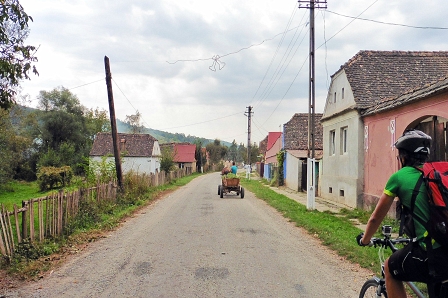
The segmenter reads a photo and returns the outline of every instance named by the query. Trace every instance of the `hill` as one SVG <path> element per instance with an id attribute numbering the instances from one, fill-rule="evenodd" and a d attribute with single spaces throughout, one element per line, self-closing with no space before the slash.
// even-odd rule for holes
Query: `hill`
<path id="1" fill-rule="evenodd" d="M 186 135 L 182 133 L 171 133 L 144 127 L 141 128 L 141 133 L 147 133 L 151 135 L 158 140 L 160 144 L 174 142 L 179 143 L 181 142 L 194 143 L 199 140 L 204 148 L 208 144 L 213 142 L 215 140 L 202 138 L 196 136 Z M 131 125 L 118 119 L 117 120 L 117 128 L 118 132 L 123 133 L 128 133 L 132 131 Z M 231 143 L 227 142 L 221 140 L 221 144 L 227 146 L 227 147 L 231 146 Z"/>

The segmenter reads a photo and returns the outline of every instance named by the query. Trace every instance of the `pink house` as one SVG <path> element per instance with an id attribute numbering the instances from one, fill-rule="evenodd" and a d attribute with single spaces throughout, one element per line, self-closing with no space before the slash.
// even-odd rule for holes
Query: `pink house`
<path id="1" fill-rule="evenodd" d="M 407 93 L 395 98 L 384 100 L 366 110 L 363 114 L 364 130 L 364 208 L 369 208 L 376 203 L 383 190 L 385 184 L 389 176 L 399 169 L 399 163 L 396 157 L 398 153 L 394 145 L 396 139 L 407 129 L 415 128 L 423 131 L 431 136 L 433 140 L 431 150 L 430 161 L 446 161 L 448 156 L 447 144 L 448 98 L 448 77 L 416 90 L 411 90 Z"/>
<path id="2" fill-rule="evenodd" d="M 282 137 L 281 139 L 282 133 L 280 132 L 269 132 L 268 136 L 266 152 L 265 161 L 266 165 L 271 163 L 276 164 L 277 162 L 277 154 L 282 148 Z"/>

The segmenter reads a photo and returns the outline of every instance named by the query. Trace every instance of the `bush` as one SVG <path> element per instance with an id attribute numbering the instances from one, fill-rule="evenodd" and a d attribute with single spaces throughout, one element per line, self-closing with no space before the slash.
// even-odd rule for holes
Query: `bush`
<path id="1" fill-rule="evenodd" d="M 59 167 L 61 168 L 51 167 L 41 167 L 38 172 L 38 181 L 39 187 L 41 191 L 45 191 L 57 187 L 70 185 L 71 180 L 73 176 L 72 170 L 70 166 Z"/>

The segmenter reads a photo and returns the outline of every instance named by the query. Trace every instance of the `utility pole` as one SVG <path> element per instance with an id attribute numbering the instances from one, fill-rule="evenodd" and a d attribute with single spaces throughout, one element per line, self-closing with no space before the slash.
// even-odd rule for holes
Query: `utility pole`
<path id="1" fill-rule="evenodd" d="M 315 209 L 315 196 L 316 188 L 315 165 L 316 164 L 315 157 L 315 39 L 314 16 L 314 8 L 327 8 L 327 0 L 298 0 L 299 4 L 299 8 L 306 8 L 310 10 L 310 23 L 309 66 L 309 103 L 308 126 L 308 149 L 307 172 L 307 209 Z"/>
<path id="2" fill-rule="evenodd" d="M 306 8 L 310 10 L 310 25 L 309 64 L 309 104 L 308 127 L 308 157 L 315 159 L 315 39 L 314 16 L 314 8 L 327 8 L 327 0 L 299 0 L 299 8 Z"/>
<path id="3" fill-rule="evenodd" d="M 248 138 L 247 149 L 247 153 L 248 163 L 250 167 L 251 165 L 250 158 L 251 148 L 250 150 L 251 144 L 251 115 L 253 114 L 251 105 L 247 107 L 248 111 L 244 113 L 248 118 Z"/>
<path id="4" fill-rule="evenodd" d="M 116 121 L 113 96 L 111 80 L 112 80 L 112 76 L 111 76 L 109 59 L 106 55 L 104 58 L 106 78 L 107 91 L 108 95 L 109 108 L 110 112 L 110 117 L 112 133 L 114 151 L 116 171 L 117 173 L 117 179 L 119 190 L 121 191 L 123 190 L 121 161 L 120 158 L 120 153 L 118 143 L 118 135 Z"/>

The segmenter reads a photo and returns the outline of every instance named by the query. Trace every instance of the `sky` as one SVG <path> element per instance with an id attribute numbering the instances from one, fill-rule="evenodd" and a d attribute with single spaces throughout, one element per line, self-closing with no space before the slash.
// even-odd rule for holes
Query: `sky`
<path id="1" fill-rule="evenodd" d="M 34 20 L 29 24 L 30 34 L 25 43 L 39 47 L 36 53 L 39 76 L 31 75 L 31 80 L 21 82 L 22 94 L 28 98 L 30 107 L 37 107 L 39 92 L 62 87 L 69 89 L 84 107 L 109 111 L 105 74 L 104 58 L 109 57 L 116 118 L 122 120 L 139 112 L 142 126 L 169 132 L 247 144 L 248 138 L 248 107 L 252 107 L 250 141 L 258 143 L 271 132 L 279 131 L 297 113 L 309 113 L 309 97 L 310 9 L 299 7 L 297 0 L 225 0 L 113 0 L 19 0 L 24 9 Z M 315 9 L 315 113 L 323 113 L 331 76 L 348 60 L 361 50 L 448 51 L 448 7 L 445 0 L 418 1 L 414 0 L 328 0 L 326 9 Z"/>

